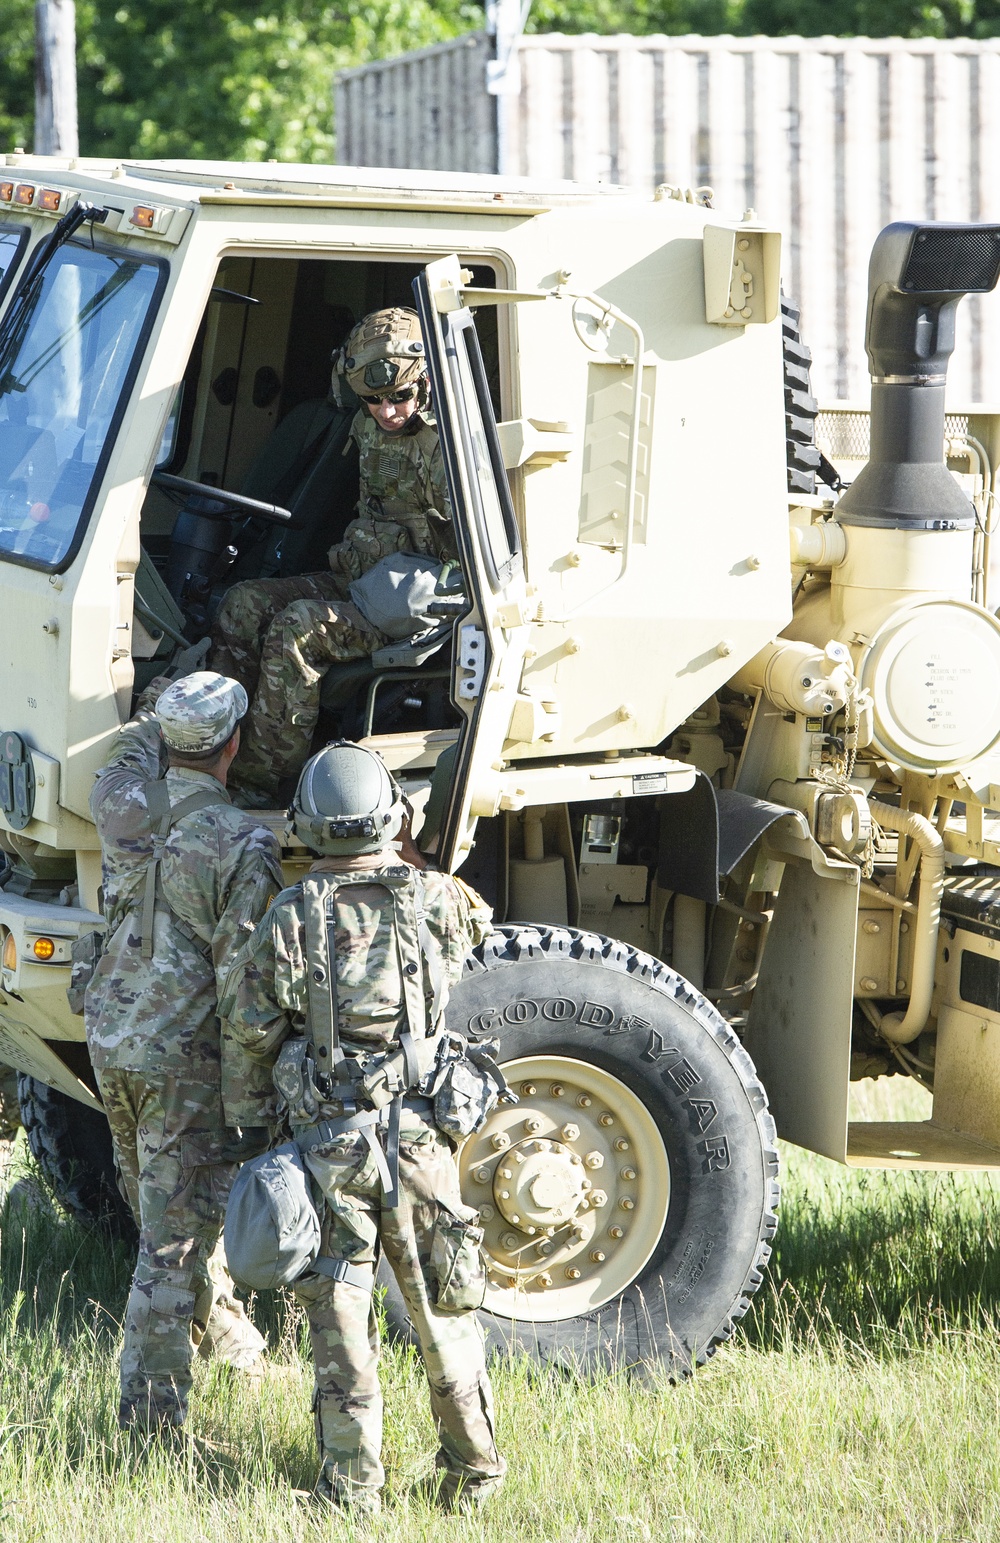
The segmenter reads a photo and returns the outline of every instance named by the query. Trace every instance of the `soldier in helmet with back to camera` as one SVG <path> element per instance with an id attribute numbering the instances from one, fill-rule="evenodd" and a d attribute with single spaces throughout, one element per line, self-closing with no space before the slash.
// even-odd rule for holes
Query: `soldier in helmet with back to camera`
<path id="1" fill-rule="evenodd" d="M 157 696 L 155 715 L 141 710 L 122 730 L 91 794 L 91 808 L 102 846 L 104 907 L 107 928 L 100 957 L 74 964 L 74 990 L 82 987 L 87 1038 L 127 1194 L 140 1228 L 139 1253 L 126 1312 L 121 1368 L 120 1423 L 156 1432 L 184 1423 L 195 1343 L 240 1368 L 256 1367 L 264 1342 L 235 1297 L 220 1241 L 226 1196 L 240 1157 L 267 1144 L 265 1125 L 274 1100 L 269 1080 L 224 1056 L 217 1010 L 218 988 L 238 944 L 249 935 L 283 882 L 277 840 L 254 816 L 230 805 L 226 775 L 239 743 L 239 723 L 248 703 L 239 683 L 210 672 L 197 672 L 171 684 Z"/>
<path id="2" fill-rule="evenodd" d="M 296 833 L 318 857 L 305 879 L 280 895 L 235 962 L 222 1005 L 227 1031 L 255 1061 L 271 1066 L 293 1136 L 322 1199 L 320 1255 L 294 1286 L 309 1315 L 315 1362 L 315 1413 L 322 1471 L 316 1492 L 342 1507 L 373 1511 L 380 1506 L 382 1415 L 372 1278 L 381 1248 L 395 1273 L 420 1344 L 439 1438 L 440 1499 L 446 1506 L 478 1504 L 499 1487 L 506 1467 L 495 1445 L 492 1395 L 475 1308 L 482 1304 L 485 1282 L 476 1213 L 462 1204 L 453 1140 L 478 1127 L 505 1085 L 491 1058 L 443 1031 L 444 1004 L 468 954 L 489 929 L 489 910 L 477 895 L 451 876 L 406 865 L 395 849 L 404 818 L 403 797 L 378 756 L 360 746 L 340 741 L 310 759 L 301 774 L 292 809 Z"/>
<path id="3" fill-rule="evenodd" d="M 362 403 L 349 431 L 360 457 L 360 496 L 357 516 L 329 552 L 330 572 L 244 582 L 234 585 L 224 600 L 213 627 L 213 666 L 241 680 L 252 703 L 232 780 L 242 789 L 274 797 L 281 779 L 295 775 L 309 752 L 319 713 L 321 682 L 329 665 L 367 656 L 388 643 L 376 612 L 358 595 L 357 582 L 383 559 L 399 553 L 420 554 L 438 563 L 456 560 L 457 553 L 441 449 L 430 407 L 426 361 L 416 312 L 398 307 L 373 312 L 353 329 L 335 360 L 334 391 L 344 379 Z"/>

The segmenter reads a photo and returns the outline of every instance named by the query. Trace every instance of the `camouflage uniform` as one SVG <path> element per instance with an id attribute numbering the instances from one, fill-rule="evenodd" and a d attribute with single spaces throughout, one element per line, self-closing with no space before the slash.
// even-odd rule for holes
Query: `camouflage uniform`
<path id="1" fill-rule="evenodd" d="M 142 712 L 123 730 L 91 796 L 91 808 L 102 843 L 106 946 L 84 999 L 87 1038 L 128 1195 L 140 1225 L 139 1254 L 126 1313 L 121 1372 L 121 1419 L 151 1425 L 183 1422 L 191 1379 L 192 1336 L 236 1365 L 251 1364 L 264 1343 L 235 1299 L 219 1244 L 226 1195 L 237 1170 L 239 1131 L 228 1127 L 265 1125 L 273 1116 L 273 1099 L 262 1077 L 243 1079 L 244 1065 L 233 1068 L 221 1044 L 216 987 L 238 942 L 248 935 L 281 885 L 280 851 L 273 835 L 231 804 L 222 785 L 208 773 L 176 766 L 165 772 L 171 806 L 206 788 L 214 802 L 186 814 L 170 829 L 163 846 L 149 960 L 143 957 L 140 912 L 153 849 L 145 785 L 164 776 L 165 752 L 157 719 Z"/>
<path id="2" fill-rule="evenodd" d="M 305 1151 L 306 1162 L 326 1202 L 322 1210 L 323 1254 L 374 1268 L 380 1245 L 394 1270 L 420 1344 L 440 1446 L 437 1458 L 445 1491 L 483 1495 L 498 1486 L 506 1467 L 495 1446 L 493 1404 L 480 1326 L 474 1312 L 442 1312 L 435 1306 L 437 1289 L 429 1259 L 438 1219 L 475 1217 L 460 1199 L 458 1172 L 450 1142 L 433 1125 L 424 1100 L 405 1100 L 400 1124 L 399 1207 L 387 1208 L 373 1154 L 356 1131 Z M 381 1462 L 382 1402 L 377 1373 L 379 1338 L 371 1296 L 355 1285 L 310 1273 L 295 1285 L 309 1316 L 315 1365 L 314 1413 L 323 1474 L 333 1498 L 356 1505 L 377 1495 L 385 1477 Z M 373 881 L 337 894 L 335 944 L 340 1042 L 347 1053 L 373 1052 L 395 1044 L 406 1018 L 392 902 L 378 878 L 380 870 L 400 869 L 393 850 L 318 861 L 309 872 L 330 877 L 330 884 L 370 871 Z M 286 1036 L 309 1037 L 307 969 L 311 967 L 304 950 L 302 888 L 285 890 L 238 957 L 219 1004 L 229 1032 L 255 1061 L 272 1066 Z M 441 958 L 446 984 L 458 978 L 466 955 L 488 930 L 489 911 L 477 895 L 447 875 L 429 871 L 421 876 L 427 926 Z M 320 1104 L 319 1119 L 341 1108 Z M 424 997 L 432 1000 L 425 970 Z M 297 1139 L 309 1132 L 292 1125 Z"/>
<path id="3" fill-rule="evenodd" d="M 17 1085 L 17 1073 L 13 1068 L 0 1064 L 0 1182 L 2 1182 L 13 1158 L 14 1143 L 21 1125 L 21 1119 Z"/>
<path id="4" fill-rule="evenodd" d="M 394 435 L 383 432 L 364 407 L 355 417 L 350 434 L 360 454 L 361 493 L 357 518 L 350 523 L 342 541 L 329 550 L 330 573 L 238 583 L 228 593 L 213 626 L 213 668 L 240 681 L 252 702 L 232 778 L 242 784 L 272 791 L 281 778 L 295 774 L 308 755 L 318 716 L 323 676 L 332 664 L 365 657 L 388 642 L 348 599 L 348 586 L 390 552 L 428 554 L 443 561 L 457 557 L 442 455 L 436 428 L 426 412 L 411 419 L 413 427 Z"/>

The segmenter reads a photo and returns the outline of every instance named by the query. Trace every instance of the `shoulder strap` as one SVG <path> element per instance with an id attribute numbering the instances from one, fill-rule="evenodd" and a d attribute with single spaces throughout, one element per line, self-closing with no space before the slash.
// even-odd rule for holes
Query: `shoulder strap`
<path id="1" fill-rule="evenodd" d="M 306 952 L 308 1013 L 310 1036 L 318 1053 L 329 1057 L 329 1065 L 321 1069 L 337 1083 L 344 1083 L 344 1053 L 340 1043 L 333 917 L 328 916 L 328 896 L 331 892 L 330 882 L 323 875 L 307 875 L 301 880 Z"/>
<path id="2" fill-rule="evenodd" d="M 145 783 L 145 794 L 153 846 L 152 856 L 146 871 L 141 912 L 141 958 L 151 960 L 153 952 L 152 942 L 155 903 L 158 893 L 170 909 L 159 883 L 159 866 L 170 830 L 185 816 L 209 805 L 231 801 L 221 783 L 216 790 L 203 785 L 175 805 L 171 806 L 168 787 L 165 778 Z"/>

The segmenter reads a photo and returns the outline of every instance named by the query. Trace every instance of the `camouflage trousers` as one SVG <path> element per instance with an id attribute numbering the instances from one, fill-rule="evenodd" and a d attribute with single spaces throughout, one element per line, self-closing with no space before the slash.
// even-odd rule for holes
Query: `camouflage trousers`
<path id="1" fill-rule="evenodd" d="M 400 1205 L 385 1209 L 376 1165 L 362 1137 L 353 1133 L 307 1153 L 305 1161 L 323 1193 L 322 1253 L 357 1264 L 376 1263 L 379 1243 L 391 1265 L 416 1332 L 428 1380 L 432 1412 L 439 1437 L 438 1468 L 444 1470 L 444 1484 L 484 1493 L 499 1487 L 506 1465 L 495 1445 L 493 1396 L 486 1368 L 483 1335 L 474 1311 L 441 1313 L 435 1306 L 437 1287 L 429 1260 L 437 1220 L 469 1215 L 460 1198 L 458 1172 L 451 1146 L 436 1129 L 412 1110 L 404 1109 L 400 1145 Z M 377 1492 L 385 1480 L 381 1461 L 382 1399 L 378 1377 L 379 1336 L 371 1294 L 354 1285 L 313 1274 L 296 1283 L 295 1289 L 308 1314 L 315 1366 L 314 1415 L 323 1475 L 335 1497 L 348 1501 L 358 1487 Z"/>
<path id="2" fill-rule="evenodd" d="M 386 641 L 351 602 L 341 598 L 342 583 L 331 572 L 287 578 L 240 582 L 229 591 L 213 626 L 212 668 L 242 682 L 252 705 L 242 725 L 240 750 L 231 775 L 234 783 L 272 792 L 282 778 L 296 776 L 310 752 L 319 712 L 322 680 L 330 665 L 368 656 Z"/>
<path id="3" fill-rule="evenodd" d="M 238 1166 L 232 1157 L 236 1136 L 224 1127 L 219 1089 L 166 1077 L 155 1087 L 138 1073 L 104 1067 L 98 1079 L 126 1192 L 140 1229 L 138 1257 L 127 1307 L 121 1363 L 121 1423 L 153 1426 L 182 1423 L 186 1415 L 194 1350 L 205 1356 L 217 1354 L 236 1367 L 252 1365 L 265 1343 L 237 1299 L 220 1240 L 226 1202 Z"/>
<path id="4" fill-rule="evenodd" d="M 17 1073 L 13 1068 L 0 1064 L 0 1142 L 13 1142 L 22 1124 L 21 1118 L 17 1084 Z"/>
<path id="5" fill-rule="evenodd" d="M 14 1146 L 18 1131 L 21 1127 L 21 1118 L 17 1087 L 17 1071 L 5 1065 L 0 1065 L 0 1183 L 2 1183 L 13 1160 Z"/>

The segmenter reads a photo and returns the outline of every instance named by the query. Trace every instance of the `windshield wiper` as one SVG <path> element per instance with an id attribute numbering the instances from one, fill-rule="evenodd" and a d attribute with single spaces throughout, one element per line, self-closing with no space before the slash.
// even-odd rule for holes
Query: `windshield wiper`
<path id="1" fill-rule="evenodd" d="M 0 395 L 8 389 L 8 362 L 21 339 L 40 280 L 49 264 L 59 250 L 85 222 L 104 223 L 109 211 L 81 198 L 56 224 L 49 236 L 37 245 L 25 268 L 0 327 Z"/>

